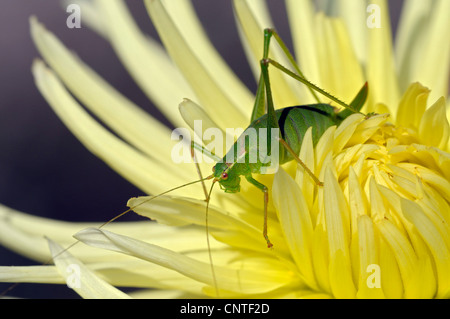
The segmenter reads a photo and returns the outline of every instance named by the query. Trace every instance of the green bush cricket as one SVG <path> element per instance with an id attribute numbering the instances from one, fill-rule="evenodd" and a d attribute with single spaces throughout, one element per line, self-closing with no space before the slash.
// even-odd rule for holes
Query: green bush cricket
<path id="1" fill-rule="evenodd" d="M 264 218 L 263 235 L 269 248 L 273 246 L 268 237 L 267 224 L 267 208 L 269 200 L 268 188 L 253 178 L 252 174 L 261 172 L 263 168 L 271 164 L 261 162 L 259 156 L 256 162 L 248 162 L 248 155 L 251 149 L 258 145 L 249 145 L 242 140 L 246 136 L 245 132 L 250 129 L 267 128 L 267 151 L 272 149 L 271 143 L 279 143 L 279 165 L 295 159 L 311 177 L 315 184 L 319 186 L 323 185 L 313 173 L 301 160 L 298 156 L 305 132 L 311 126 L 314 146 L 326 130 L 333 125 L 339 125 L 345 118 L 354 113 L 359 113 L 366 100 L 368 92 L 368 87 L 366 82 L 352 102 L 348 105 L 305 79 L 286 46 L 277 33 L 272 29 L 265 29 L 264 34 L 264 50 L 263 57 L 260 62 L 261 74 L 249 126 L 222 160 L 201 146 L 192 141 L 191 147 L 199 150 L 215 159 L 217 163 L 213 169 L 213 174 L 204 179 L 213 179 L 213 183 L 218 182 L 224 191 L 230 193 L 240 192 L 240 176 L 245 177 L 247 181 L 262 191 L 264 195 Z M 275 110 L 273 102 L 268 69 L 271 65 L 297 80 L 307 85 L 319 103 L 315 104 L 285 107 Z M 289 70 L 277 62 L 269 58 L 269 44 L 273 35 L 296 70 L 297 74 Z M 321 93 L 345 108 L 341 112 L 337 112 L 335 107 L 320 102 L 314 91 Z M 279 130 L 279 137 L 275 141 L 271 136 L 271 132 L 274 128 Z M 207 201 L 209 201 L 211 190 L 208 194 L 204 186 Z M 242 144 L 246 145 L 244 149 L 237 146 Z M 247 158 L 243 163 L 237 159 Z"/>

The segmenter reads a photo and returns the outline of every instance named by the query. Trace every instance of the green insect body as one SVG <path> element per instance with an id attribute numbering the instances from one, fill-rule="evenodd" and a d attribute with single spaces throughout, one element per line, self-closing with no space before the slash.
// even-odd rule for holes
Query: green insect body
<path id="1" fill-rule="evenodd" d="M 312 127 L 312 135 L 313 145 L 315 146 L 319 139 L 328 128 L 334 125 L 339 125 L 346 116 L 340 113 L 336 113 L 334 108 L 328 104 L 310 104 L 312 105 L 293 106 L 276 110 L 275 113 L 280 131 L 281 136 L 297 155 L 299 153 L 303 138 L 308 128 Z M 250 144 L 242 140 L 247 135 L 246 132 L 250 129 L 259 129 L 267 127 L 268 116 L 266 114 L 251 123 L 249 126 L 238 139 L 230 151 L 234 155 L 233 168 L 234 170 L 238 169 L 242 176 L 246 173 L 259 173 L 261 168 L 266 165 L 258 160 L 255 164 L 246 159 L 245 163 L 237 163 L 239 158 L 245 156 L 241 152 L 249 153 L 258 147 L 259 143 Z M 283 164 L 295 159 L 281 144 L 279 147 L 279 164 Z M 216 166 L 217 170 L 223 169 L 227 170 L 230 164 L 222 166 Z M 225 164 L 227 159 L 231 158 L 228 152 L 222 160 Z M 245 145 L 246 149 L 239 148 L 238 145 Z M 244 164 L 245 168 L 238 167 L 237 164 Z M 224 187 L 226 191 L 230 192 L 228 187 Z M 230 184 L 222 182 L 223 186 Z M 228 171 L 232 171 L 231 167 Z"/>
<path id="2" fill-rule="evenodd" d="M 261 162 L 259 157 L 254 161 L 249 161 L 249 154 L 258 150 L 260 143 L 248 143 L 248 136 L 247 131 L 265 128 L 269 133 L 272 128 L 279 129 L 278 148 L 278 164 L 282 164 L 295 159 L 312 178 L 319 187 L 323 185 L 319 180 L 298 157 L 303 138 L 308 128 L 312 127 L 312 137 L 314 146 L 326 130 L 333 125 L 338 125 L 346 118 L 352 114 L 360 111 L 367 98 L 368 89 L 367 82 L 349 105 L 324 91 L 304 78 L 289 52 L 280 38 L 272 29 L 265 29 L 264 56 L 261 62 L 261 75 L 250 125 L 237 140 L 225 157 L 214 166 L 212 175 L 206 179 L 214 178 L 214 182 L 218 182 L 224 191 L 230 193 L 240 192 L 241 175 L 264 193 L 264 225 L 263 234 L 269 248 L 273 246 L 269 239 L 267 232 L 267 208 L 269 197 L 267 187 L 253 178 L 252 174 L 261 173 L 262 168 L 270 164 Z M 321 103 L 287 107 L 275 110 L 273 104 L 268 71 L 269 64 L 277 68 L 308 86 L 313 91 L 317 91 L 345 108 L 340 112 L 336 112 L 336 108 L 328 104 Z M 282 66 L 278 63 L 268 58 L 270 39 L 274 36 L 296 69 L 297 74 Z M 267 150 L 271 149 L 273 141 L 268 132 L 267 145 Z M 264 113 L 265 108 L 268 112 L 261 116 L 257 116 Z"/>
<path id="3" fill-rule="evenodd" d="M 312 104 L 314 105 L 294 106 L 276 110 L 275 112 L 282 137 L 292 149 L 295 153 L 299 153 L 303 138 L 308 128 L 312 126 L 312 134 L 313 144 L 315 145 L 322 134 L 331 126 L 339 124 L 342 120 L 334 111 L 334 108 L 327 104 Z M 248 154 L 252 152 L 257 153 L 259 142 L 253 143 L 249 143 L 244 140 L 249 129 L 254 129 L 257 131 L 262 128 L 267 128 L 268 115 L 266 114 L 251 123 L 250 125 L 237 140 L 230 151 L 225 155 L 220 164 L 216 164 L 214 170 L 214 176 L 219 179 L 219 183 L 225 192 L 234 193 L 240 191 L 240 176 L 248 176 L 253 173 L 260 173 L 262 167 L 267 166 L 267 163 L 262 163 L 258 156 L 257 161 L 253 162 L 248 159 Z M 280 143 L 278 152 L 279 158 L 278 163 L 283 164 L 295 159 Z M 239 163 L 238 158 L 246 157 L 244 163 Z M 228 162 L 231 156 L 235 160 Z M 243 144 L 246 148 L 241 148 Z"/>

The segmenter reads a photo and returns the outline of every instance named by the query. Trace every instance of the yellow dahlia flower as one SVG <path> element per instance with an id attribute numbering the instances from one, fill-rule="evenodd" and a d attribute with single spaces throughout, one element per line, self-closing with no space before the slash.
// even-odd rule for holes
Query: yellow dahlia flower
<path id="1" fill-rule="evenodd" d="M 274 248 L 269 251 L 262 236 L 262 197 L 259 190 L 244 182 L 239 194 L 213 193 L 209 211 L 210 251 L 205 238 L 205 207 L 203 190 L 199 184 L 181 188 L 167 196 L 143 203 L 148 197 L 131 199 L 129 205 L 142 204 L 134 210 L 159 222 L 111 223 L 106 230 L 34 217 L 2 207 L 0 211 L 0 240 L 7 247 L 42 262 L 49 258 L 47 236 L 55 266 L 0 267 L 0 281 L 66 283 L 84 297 L 146 297 L 321 298 L 450 298 L 450 153 L 447 94 L 450 56 L 449 1 L 406 1 L 393 49 L 386 1 L 328 1 L 325 11 L 314 11 L 311 1 L 285 0 L 296 56 L 306 78 L 346 101 L 350 101 L 363 83 L 368 80 L 370 91 L 368 102 L 363 111 L 378 113 L 369 117 L 354 113 L 339 126 L 328 129 L 314 148 L 310 129 L 304 137 L 300 157 L 325 185 L 319 188 L 302 169 L 290 162 L 274 175 L 258 176 L 258 180 L 271 187 L 269 231 Z M 140 33 L 122 1 L 79 1 L 91 26 L 108 39 L 125 65 L 141 87 L 176 127 L 184 125 L 176 107 L 186 96 L 204 107 L 203 119 L 221 127 L 245 127 L 249 120 L 254 97 L 231 72 L 210 44 L 188 1 L 144 1 L 168 54 L 153 40 Z M 94 153 L 123 176 L 146 192 L 156 194 L 199 178 L 193 164 L 176 164 L 170 160 L 171 148 L 170 131 L 115 90 L 33 18 L 31 22 L 32 37 L 44 60 L 35 60 L 33 71 L 39 90 L 72 132 Z M 234 0 L 233 4 L 243 43 L 257 79 L 264 28 L 274 26 L 264 1 Z M 274 70 L 271 77 L 275 102 L 278 107 L 314 103 L 307 89 Z M 90 249 L 80 244 L 61 254 L 61 246 L 67 246 L 73 233 L 77 239 L 98 249 Z M 119 136 L 113 135 L 83 109 L 78 100 Z M 121 286 L 147 288 L 137 293 L 125 294 L 116 288 Z M 270 55 L 283 62 L 283 56 L 274 46 Z M 202 162 L 201 171 L 210 171 L 210 166 Z"/>

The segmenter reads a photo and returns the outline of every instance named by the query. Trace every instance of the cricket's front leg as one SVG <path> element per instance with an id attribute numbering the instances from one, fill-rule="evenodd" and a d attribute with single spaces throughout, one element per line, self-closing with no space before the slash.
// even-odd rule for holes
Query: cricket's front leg
<path id="1" fill-rule="evenodd" d="M 249 181 L 247 182 L 249 182 L 258 188 L 263 192 L 264 196 L 264 218 L 263 235 L 267 243 L 268 248 L 272 248 L 274 246 L 273 245 L 270 241 L 268 235 L 267 225 L 268 211 L 268 203 L 269 199 L 268 188 L 264 185 L 257 181 L 250 175 L 244 177 Z"/>

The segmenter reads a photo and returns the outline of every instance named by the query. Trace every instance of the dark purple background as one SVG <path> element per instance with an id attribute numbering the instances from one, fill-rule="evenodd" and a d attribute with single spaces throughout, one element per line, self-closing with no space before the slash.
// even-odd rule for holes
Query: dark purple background
<path id="1" fill-rule="evenodd" d="M 0 7 L 0 203 L 25 212 L 55 219 L 104 222 L 123 210 L 128 198 L 143 194 L 83 147 L 55 115 L 36 88 L 30 70 L 32 60 L 39 55 L 30 38 L 28 18 L 35 15 L 70 48 L 116 88 L 137 104 L 154 114 L 159 114 L 127 73 L 106 41 L 82 24 L 82 29 L 67 29 L 66 24 L 67 14 L 58 1 L 38 0 L 24 0 L 8 1 L 2 0 Z M 195 7 L 213 43 L 239 77 L 253 90 L 256 86 L 241 47 L 232 13 L 231 1 L 193 0 Z M 10 294 L 29 298 L 56 298 L 77 297 L 67 287 L 30 284 L 21 284 Z M 155 36 L 155 32 L 141 1 L 127 1 L 134 16 L 144 31 Z M 281 1 L 269 3 L 278 30 L 285 39 L 290 37 L 284 6 Z M 20 265 L 35 264 L 0 247 L 0 265 Z M 395 0 L 393 12 L 398 12 L 401 2 Z M 0 292 L 10 285 L 0 283 Z"/>

